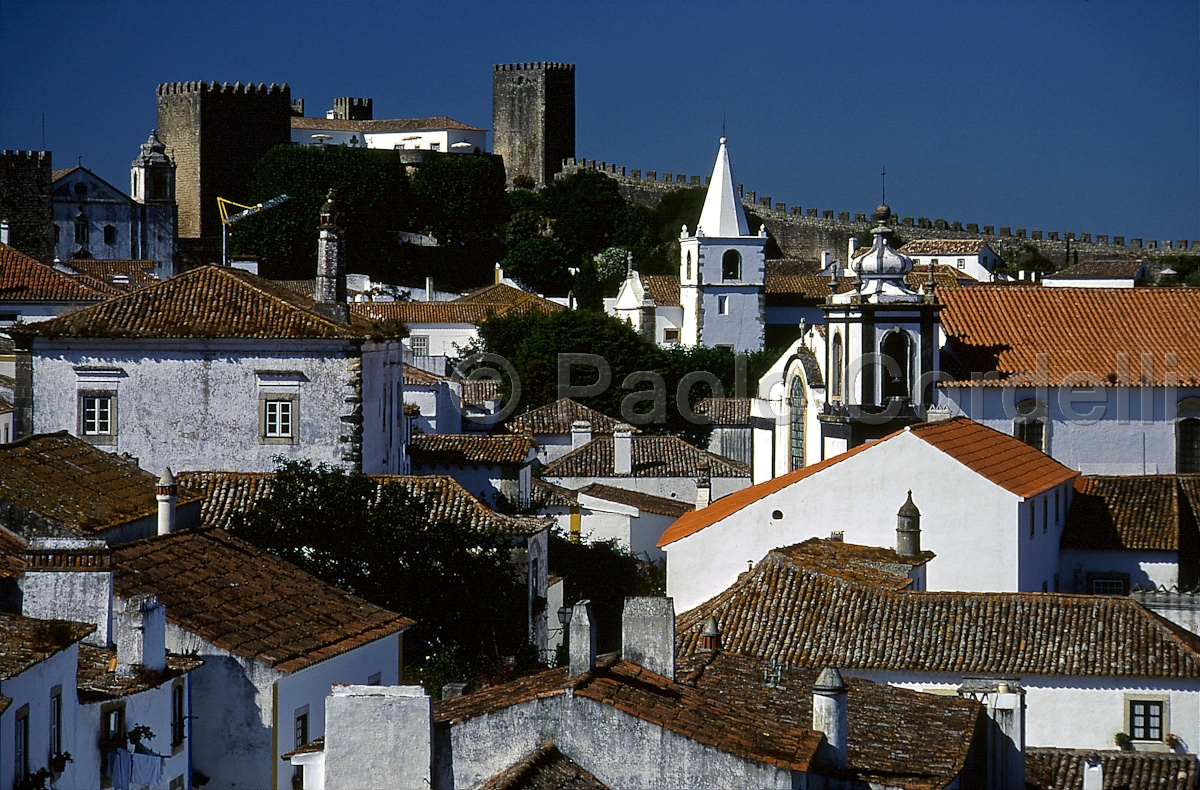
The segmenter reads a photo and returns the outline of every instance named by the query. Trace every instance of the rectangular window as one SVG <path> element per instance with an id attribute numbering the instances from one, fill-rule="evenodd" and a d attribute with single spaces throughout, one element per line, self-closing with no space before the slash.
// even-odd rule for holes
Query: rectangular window
<path id="1" fill-rule="evenodd" d="M 104 243 L 107 245 L 114 245 L 116 242 L 116 228 L 111 225 L 105 226 L 103 231 L 104 235 Z"/>
<path id="2" fill-rule="evenodd" d="M 939 263 L 939 259 L 937 258 L 932 258 L 930 264 L 932 267 L 936 267 Z"/>
<path id="3" fill-rule="evenodd" d="M 440 151 L 440 142 L 430 142 L 430 151 Z"/>
<path id="4" fill-rule="evenodd" d="M 293 429 L 292 420 L 292 402 L 288 400 L 266 400 L 265 405 L 265 437 L 270 438 L 291 438 Z"/>
<path id="5" fill-rule="evenodd" d="M 1042 512 L 1042 518 L 1043 534 L 1048 533 L 1048 525 L 1049 521 L 1048 516 L 1048 506 L 1049 500 L 1048 496 L 1043 496 L 1042 501 L 1043 505 Z"/>
<path id="6" fill-rule="evenodd" d="M 172 687 L 171 726 L 171 747 L 177 747 L 183 744 L 185 736 L 185 688 L 181 683 Z"/>
<path id="7" fill-rule="evenodd" d="M 1034 538 L 1036 530 L 1036 503 L 1033 501 L 1029 501 L 1029 507 L 1030 539 Z"/>
<path id="8" fill-rule="evenodd" d="M 965 259 L 959 258 L 957 261 L 957 268 L 961 270 L 965 269 Z"/>
<path id="9" fill-rule="evenodd" d="M 1125 594 L 1125 586 L 1123 581 L 1119 579 L 1107 578 L 1094 578 L 1092 581 L 1092 594 L 1101 595 L 1110 595 L 1119 596 Z"/>
<path id="10" fill-rule="evenodd" d="M 429 340 L 428 336 L 419 335 L 415 335 L 410 338 L 411 349 L 414 356 L 429 356 Z"/>
<path id="11" fill-rule="evenodd" d="M 1129 703 L 1129 713 L 1130 735 L 1135 740 L 1160 741 L 1164 740 L 1164 701 L 1132 700 Z"/>
<path id="12" fill-rule="evenodd" d="M 664 328 L 664 342 L 670 344 L 678 344 L 680 341 L 680 330 L 677 328 Z"/>
<path id="13" fill-rule="evenodd" d="M 309 709 L 307 705 L 296 710 L 294 721 L 294 749 L 309 743 Z M 298 765 L 293 768 L 293 787 L 304 788 L 304 766 Z"/>
<path id="14" fill-rule="evenodd" d="M 50 699 L 49 720 L 50 727 L 49 736 L 49 750 L 51 755 L 58 755 L 63 753 L 63 725 L 62 694 L 60 686 L 55 686 Z"/>
<path id="15" fill-rule="evenodd" d="M 30 773 L 30 763 L 29 748 L 30 744 L 29 729 L 29 705 L 24 705 L 16 713 L 14 724 L 14 746 L 13 750 L 14 770 L 14 782 L 20 782 L 28 778 Z"/>
<path id="16" fill-rule="evenodd" d="M 78 394 L 78 436 L 94 444 L 115 444 L 118 424 L 117 403 L 117 394 L 111 391 L 83 391 Z"/>
<path id="17" fill-rule="evenodd" d="M 729 297 L 721 294 L 718 298 L 718 313 L 721 315 L 729 315 Z"/>

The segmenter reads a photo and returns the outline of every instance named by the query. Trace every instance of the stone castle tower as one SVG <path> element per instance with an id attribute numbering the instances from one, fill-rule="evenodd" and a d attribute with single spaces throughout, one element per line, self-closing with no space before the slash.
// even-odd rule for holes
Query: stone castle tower
<path id="1" fill-rule="evenodd" d="M 503 158 L 507 179 L 511 182 L 519 176 L 529 177 L 539 186 L 546 185 L 562 168 L 563 159 L 575 157 L 575 78 L 573 64 L 538 62 L 495 65 L 493 75 L 493 152 Z"/>
<path id="2" fill-rule="evenodd" d="M 0 220 L 8 223 L 10 245 L 25 254 L 47 263 L 54 258 L 54 228 L 50 193 L 52 181 L 52 159 L 50 151 L 6 151 L 0 152 Z"/>
<path id="3" fill-rule="evenodd" d="M 161 83 L 157 89 L 157 127 L 159 137 L 176 164 L 175 184 L 180 238 L 219 238 L 220 219 L 216 201 L 218 196 L 244 203 L 249 200 L 249 181 L 255 165 L 271 147 L 290 142 L 292 111 L 289 86 L 215 83 L 200 82 Z"/>

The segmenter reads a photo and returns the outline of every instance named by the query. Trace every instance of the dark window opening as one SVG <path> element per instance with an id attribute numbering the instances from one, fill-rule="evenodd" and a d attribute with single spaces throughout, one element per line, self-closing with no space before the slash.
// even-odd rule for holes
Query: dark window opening
<path id="1" fill-rule="evenodd" d="M 727 250 L 722 257 L 722 280 L 741 280 L 741 255 L 735 250 Z"/>
<path id="2" fill-rule="evenodd" d="M 106 225 L 103 230 L 104 236 L 104 243 L 107 245 L 112 245 L 116 243 L 116 228 L 111 225 Z"/>
<path id="3" fill-rule="evenodd" d="M 1178 452 L 1177 473 L 1200 473 L 1200 418 L 1187 418 L 1177 422 L 1177 442 Z"/>
<path id="4" fill-rule="evenodd" d="M 804 427 L 806 398 L 801 380 L 798 376 L 793 378 L 790 387 L 788 404 L 790 411 L 790 469 L 795 470 L 804 467 Z"/>
<path id="5" fill-rule="evenodd" d="M 881 346 L 881 353 L 884 358 L 882 368 L 882 396 L 885 401 L 892 398 L 907 399 L 910 395 L 910 377 L 911 341 L 905 332 L 895 331 L 886 336 Z"/>
<path id="6" fill-rule="evenodd" d="M 1164 737 L 1163 730 L 1164 708 L 1164 701 L 1131 700 L 1130 704 L 1130 734 L 1133 739 L 1138 740 L 1163 741 Z"/>

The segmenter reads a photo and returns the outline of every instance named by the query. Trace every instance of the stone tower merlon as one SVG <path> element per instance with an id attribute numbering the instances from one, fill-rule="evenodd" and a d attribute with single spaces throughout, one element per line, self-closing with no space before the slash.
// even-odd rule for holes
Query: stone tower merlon
<path id="1" fill-rule="evenodd" d="M 573 64 L 536 62 L 495 65 L 493 75 L 493 152 L 503 157 L 507 179 L 511 182 L 519 177 L 529 177 L 539 186 L 549 183 L 562 168 L 563 160 L 575 157 L 575 76 Z"/>
<path id="2" fill-rule="evenodd" d="M 342 120 L 368 121 L 373 119 L 373 100 L 368 98 L 340 97 L 334 99 L 333 118 Z"/>
<path id="3" fill-rule="evenodd" d="M 50 151 L 18 151 L 4 150 L 0 156 L 0 219 L 9 222 L 9 242 L 11 247 L 48 264 L 54 258 L 54 228 L 51 198 L 52 174 L 52 157 Z"/>
<path id="4" fill-rule="evenodd" d="M 274 146 L 289 143 L 292 105 L 288 84 L 252 84 L 193 81 L 160 84 L 157 89 L 157 126 L 159 136 L 176 165 L 175 193 L 178 206 L 179 236 L 185 238 L 220 238 L 220 221 L 216 198 L 222 197 L 241 203 L 250 203 L 249 184 L 255 165 Z"/>

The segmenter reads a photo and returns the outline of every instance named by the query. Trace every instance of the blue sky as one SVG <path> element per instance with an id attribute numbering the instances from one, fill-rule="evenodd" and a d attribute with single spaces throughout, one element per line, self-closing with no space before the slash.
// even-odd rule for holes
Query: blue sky
<path id="1" fill-rule="evenodd" d="M 42 148 L 42 113 L 56 168 L 75 164 L 77 154 L 102 177 L 127 188 L 129 163 L 155 122 L 154 85 L 177 80 L 288 82 L 313 116 L 324 113 L 336 95 L 370 96 L 378 117 L 447 115 L 476 126 L 491 126 L 491 68 L 494 63 L 546 60 L 576 63 L 577 155 L 644 170 L 701 175 L 711 168 L 724 114 L 736 176 L 748 188 L 782 203 L 868 213 L 879 200 L 880 170 L 887 166 L 888 201 L 898 214 L 1005 226 L 1159 239 L 1200 238 L 1200 2 L 1124 1 L 884 3 L 436 2 L 33 2 L 0 2 L 0 149 Z"/>

